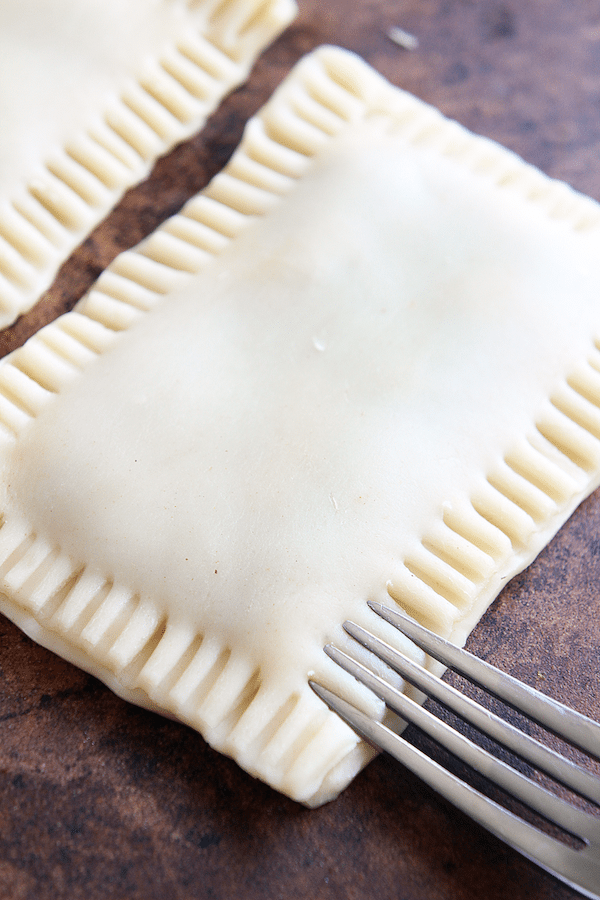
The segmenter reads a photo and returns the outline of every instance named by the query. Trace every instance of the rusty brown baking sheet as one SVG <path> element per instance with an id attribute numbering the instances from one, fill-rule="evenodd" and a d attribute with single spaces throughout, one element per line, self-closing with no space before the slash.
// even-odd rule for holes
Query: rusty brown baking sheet
<path id="1" fill-rule="evenodd" d="M 0 898 L 34 898 L 38 900 L 116 898 L 205 898 L 379 900 L 566 900 L 576 895 L 471 823 L 391 760 L 380 756 L 335 802 L 310 812 L 250 778 L 188 728 L 122 702 L 92 678 L 32 643 L 5 619 L 0 619 Z M 600 201 L 600 10 L 584 0 L 525 0 L 521 3 L 490 0 L 299 0 L 299 18 L 258 61 L 249 82 L 224 102 L 202 133 L 158 163 L 150 180 L 134 189 L 64 266 L 39 305 L 0 336 L 2 354 L 14 349 L 39 327 L 71 307 L 115 254 L 136 242 L 177 209 L 225 164 L 240 137 L 245 120 L 259 107 L 302 54 L 325 42 L 354 49 L 391 81 L 431 103 L 472 130 L 502 143 L 551 175 Z M 600 599 L 600 496 L 592 494 L 531 567 L 507 586 L 471 636 L 468 647 L 506 670 L 600 719 Z M 393 27 L 406 34 L 391 40 Z"/>

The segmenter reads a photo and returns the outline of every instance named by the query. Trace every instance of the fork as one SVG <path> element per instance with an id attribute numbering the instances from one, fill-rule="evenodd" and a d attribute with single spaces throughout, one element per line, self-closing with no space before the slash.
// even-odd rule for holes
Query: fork
<path id="1" fill-rule="evenodd" d="M 358 625 L 346 621 L 344 630 L 404 679 L 521 758 L 595 806 L 595 812 L 576 805 L 522 773 L 484 749 L 414 701 L 346 653 L 328 643 L 324 650 L 332 660 L 370 689 L 406 722 L 411 722 L 476 770 L 564 833 L 560 836 L 548 833 L 474 788 L 382 723 L 370 717 L 322 685 L 311 680 L 312 690 L 363 738 L 396 758 L 444 797 L 517 851 L 586 897 L 600 899 L 600 815 L 600 778 L 584 767 L 573 762 L 480 705 Z M 371 601 L 369 607 L 413 642 L 426 653 L 596 760 L 600 760 L 600 724 L 530 687 L 434 634 L 407 616 Z M 567 843 L 564 834 L 572 836 Z"/>

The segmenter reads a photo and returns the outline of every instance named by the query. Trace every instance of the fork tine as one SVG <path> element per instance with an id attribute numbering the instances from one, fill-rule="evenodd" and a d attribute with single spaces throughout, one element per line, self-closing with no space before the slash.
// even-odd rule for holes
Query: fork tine
<path id="1" fill-rule="evenodd" d="M 587 814 L 565 802 L 554 794 L 534 782 L 471 741 L 368 669 L 332 645 L 326 645 L 325 651 L 334 661 L 368 687 L 404 719 L 411 722 L 461 759 L 502 787 L 510 794 L 575 836 L 579 836 L 589 823 Z"/>
<path id="2" fill-rule="evenodd" d="M 495 740 L 584 797 L 600 805 L 600 779 L 573 763 L 476 703 L 411 660 L 354 623 L 346 622 L 344 628 L 354 639 L 386 662 L 390 667 L 416 687 L 437 700 Z"/>
<path id="3" fill-rule="evenodd" d="M 483 687 L 497 697 L 565 740 L 594 757 L 600 760 L 600 724 L 526 685 L 469 653 L 451 644 L 428 630 L 404 614 L 369 600 L 370 608 L 438 661 Z"/>
<path id="4" fill-rule="evenodd" d="M 582 860 L 581 852 L 563 844 L 506 810 L 465 783 L 381 723 L 373 720 L 322 686 L 311 682 L 312 689 L 355 730 L 366 739 L 396 758 L 431 787 L 492 833 L 540 866 L 592 900 L 600 900 L 600 855 L 598 851 Z"/>

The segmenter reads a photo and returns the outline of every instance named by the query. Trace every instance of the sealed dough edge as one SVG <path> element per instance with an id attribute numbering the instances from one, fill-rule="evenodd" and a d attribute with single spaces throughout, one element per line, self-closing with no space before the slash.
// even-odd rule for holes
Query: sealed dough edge
<path id="1" fill-rule="evenodd" d="M 218 5 L 213 1 L 172 0 L 163 15 L 171 10 L 179 19 L 176 36 L 169 33 L 159 46 L 141 46 L 130 51 L 136 76 L 119 72 L 117 88 L 106 89 L 102 101 L 94 93 L 95 103 L 61 131 L 63 137 L 47 141 L 42 128 L 38 136 L 36 122 L 48 114 L 41 100 L 41 108 L 20 104 L 16 87 L 20 77 L 6 78 L 6 97 L 0 95 L 0 110 L 11 101 L 16 105 L 15 116 L 33 121 L 30 130 L 25 129 L 23 158 L 34 157 L 30 169 L 18 172 L 14 182 L 0 198 L 0 327 L 7 327 L 31 307 L 50 286 L 61 264 L 122 197 L 126 189 L 144 180 L 157 158 L 200 129 L 225 95 L 245 81 L 258 54 L 285 29 L 298 12 L 294 0 L 232 0 Z M 52 71 L 40 71 L 38 77 L 52 84 Z M 73 16 L 78 22 L 83 12 L 75 6 Z M 10 169 L 1 174 L 7 184 L 12 173 Z M 77 71 L 74 77 L 83 82 L 86 73 Z M 46 44 L 52 45 L 52 32 L 45 34 Z M 4 115 L 4 129 L 9 129 L 10 116 Z M 21 14 L 26 17 L 32 15 L 23 4 Z M 5 61 L 6 74 L 10 76 L 10 58 Z M 58 47 L 56 51 L 68 56 L 68 49 Z M 148 18 L 156 14 L 148 8 Z"/>
<path id="2" fill-rule="evenodd" d="M 60 393 L 104 353 L 124 340 L 130 327 L 158 308 L 266 213 L 279 206 L 333 137 L 370 117 L 386 114 L 415 147 L 425 147 L 459 160 L 464 169 L 517 194 L 579 234 L 596 233 L 600 217 L 596 203 L 549 179 L 492 142 L 473 136 L 421 102 L 390 85 L 352 54 L 335 48 L 321 48 L 299 63 L 263 110 L 248 125 L 242 143 L 223 172 L 200 194 L 138 247 L 119 256 L 77 308 L 42 330 L 0 364 L 0 440 L 4 458 Z M 0 533 L 1 606 L 6 615 L 38 642 L 101 678 L 120 696 L 179 719 L 198 729 L 215 748 L 234 757 L 248 772 L 311 807 L 334 798 L 373 754 L 303 683 L 286 696 L 262 682 L 260 669 L 244 650 L 199 632 L 179 616 L 166 614 L 159 601 L 115 580 L 88 561 L 76 560 L 7 504 Z M 433 521 L 388 584 L 366 599 L 396 602 L 422 622 L 460 645 L 504 584 L 532 560 L 600 479 L 600 352 L 591 339 L 588 354 L 540 408 L 533 435 L 516 433 L 500 464 L 478 483 L 472 495 L 442 504 L 441 519 Z M 394 636 L 366 609 L 360 623 L 389 639 Z M 353 699 L 371 714 L 383 715 L 380 704 L 359 690 Z M 341 690 L 352 690 L 351 682 L 331 668 L 324 671 Z"/>

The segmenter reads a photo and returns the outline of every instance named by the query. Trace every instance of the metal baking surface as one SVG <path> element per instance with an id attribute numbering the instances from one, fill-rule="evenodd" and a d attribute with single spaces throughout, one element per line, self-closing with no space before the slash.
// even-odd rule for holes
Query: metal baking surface
<path id="1" fill-rule="evenodd" d="M 110 898 L 261 898 L 449 900 L 567 900 L 576 896 L 461 815 L 385 756 L 374 761 L 335 802 L 314 811 L 304 809 L 248 777 L 234 763 L 211 750 L 192 730 L 122 702 L 92 678 L 32 643 L 4 618 L 0 623 L 0 897 L 45 900 Z M 600 201 L 600 21 L 594 4 L 531 0 L 524 5 L 508 0 L 405 0 L 299 0 L 300 17 L 260 59 L 248 83 L 222 105 L 202 133 L 158 163 L 149 181 L 134 189 L 64 266 L 40 304 L 0 336 L 2 354 L 15 348 L 40 326 L 70 308 L 117 252 L 137 242 L 207 182 L 230 156 L 247 118 L 263 103 L 300 55 L 325 42 L 354 49 L 391 81 L 431 103 L 472 130 L 497 140 L 545 171 Z M 468 644 L 470 650 L 596 718 L 600 718 L 598 585 L 600 581 L 600 497 L 596 493 L 585 502 L 529 570 L 510 583 L 475 630 Z"/>

